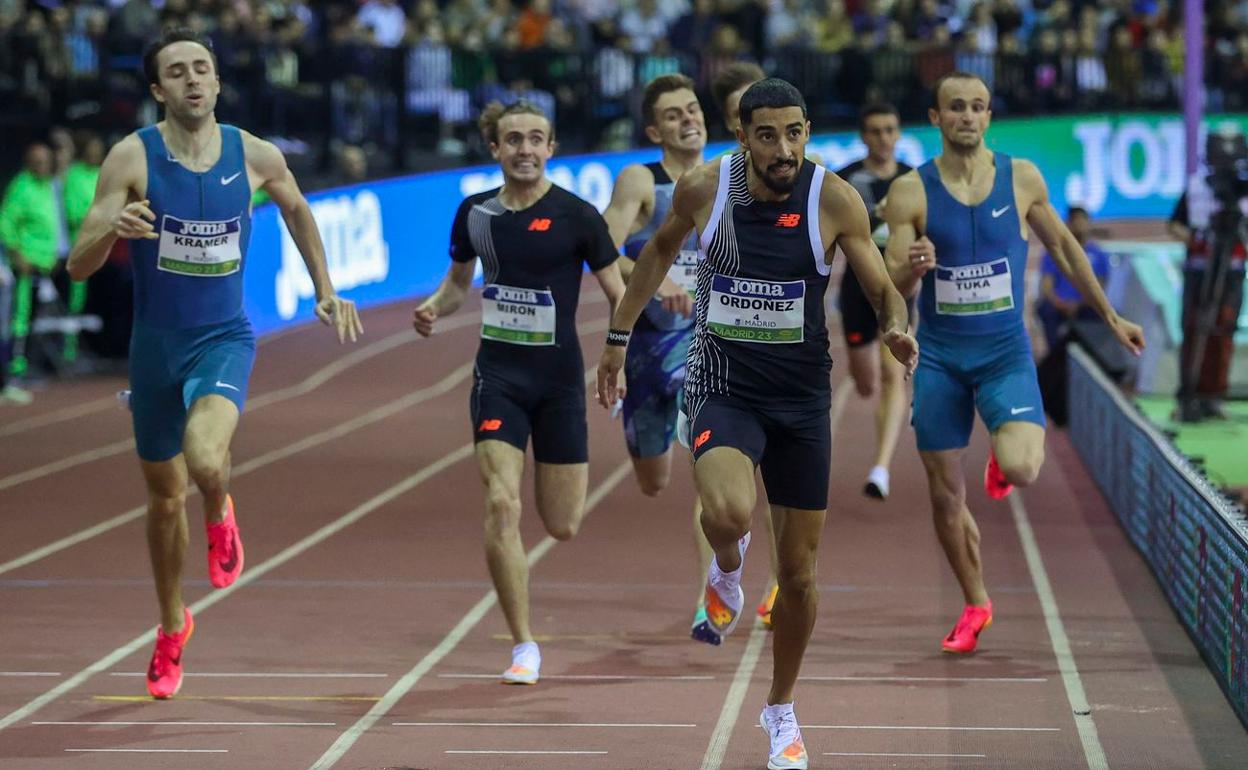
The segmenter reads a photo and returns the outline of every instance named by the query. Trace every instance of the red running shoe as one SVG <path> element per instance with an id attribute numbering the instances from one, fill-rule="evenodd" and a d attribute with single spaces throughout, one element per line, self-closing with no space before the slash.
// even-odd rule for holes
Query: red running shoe
<path id="1" fill-rule="evenodd" d="M 1008 482 L 1000 468 L 994 453 L 990 450 L 988 461 L 985 469 L 984 482 L 985 490 L 989 497 L 998 500 L 1005 498 L 1013 491 L 1014 485 Z"/>
<path id="2" fill-rule="evenodd" d="M 238 526 L 236 522 L 232 497 L 227 495 L 226 515 L 222 522 L 207 525 L 208 555 L 208 565 L 210 581 L 215 588 L 223 588 L 232 584 L 242 572 L 244 561 L 244 553 Z"/>
<path id="3" fill-rule="evenodd" d="M 184 608 L 184 627 L 181 632 L 173 634 L 166 633 L 162 627 L 158 627 L 156 646 L 149 664 L 147 675 L 147 689 L 152 697 L 158 699 L 168 699 L 175 695 L 181 687 L 183 675 L 182 660 L 183 649 L 193 633 L 194 625 L 192 615 L 189 608 Z"/>
<path id="4" fill-rule="evenodd" d="M 979 635 L 992 624 L 992 604 L 990 600 L 985 606 L 967 605 L 952 631 L 943 641 L 942 646 L 944 652 L 964 654 L 973 652 L 976 648 Z"/>

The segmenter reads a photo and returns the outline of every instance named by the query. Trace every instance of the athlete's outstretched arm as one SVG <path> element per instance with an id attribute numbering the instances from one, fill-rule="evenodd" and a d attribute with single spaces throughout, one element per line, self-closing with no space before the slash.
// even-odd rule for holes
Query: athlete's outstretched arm
<path id="1" fill-rule="evenodd" d="M 414 310 L 413 325 L 417 332 L 427 338 L 433 333 L 435 321 L 440 317 L 453 313 L 461 306 L 470 289 L 475 272 L 476 258 L 469 261 L 454 261 L 438 289 Z"/>
<path id="2" fill-rule="evenodd" d="M 353 342 L 363 330 L 355 304 L 336 295 L 328 271 L 323 243 L 309 205 L 287 165 L 284 156 L 275 145 L 244 132 L 244 147 L 246 162 L 251 176 L 259 180 L 258 187 L 265 190 L 276 204 L 313 281 L 317 302 L 315 313 L 323 323 L 334 326 L 341 343 L 348 338 Z"/>
<path id="3" fill-rule="evenodd" d="M 621 258 L 604 268 L 594 271 L 593 273 L 608 300 L 613 317 L 625 294 L 625 284 L 619 268 L 619 263 L 624 260 Z"/>
<path id="4" fill-rule="evenodd" d="M 142 141 L 135 135 L 130 135 L 113 147 L 103 161 L 94 197 L 68 258 L 67 271 L 73 280 L 85 280 L 103 265 L 118 238 L 132 239 L 136 238 L 155 239 L 160 237 L 154 230 L 155 214 L 149 209 L 147 200 L 129 201 L 132 194 L 140 185 L 141 177 L 145 176 L 146 161 Z"/>
<path id="5" fill-rule="evenodd" d="M 1027 223 L 1045 245 L 1059 270 L 1071 280 L 1087 303 L 1104 319 L 1122 345 L 1138 356 L 1145 344 L 1141 327 L 1117 315 L 1105 294 L 1090 264 L 1085 251 L 1060 217 L 1050 201 L 1046 183 L 1036 166 L 1028 160 L 1014 160 L 1014 176 L 1026 199 L 1031 201 L 1026 216 Z"/>
<path id="6" fill-rule="evenodd" d="M 886 195 L 883 216 L 888 225 L 889 233 L 884 255 L 888 273 L 894 284 L 903 296 L 910 296 L 915 293 L 923 275 L 935 266 L 934 248 L 926 236 L 919 236 L 926 224 L 926 196 L 921 179 L 914 170 L 900 176 L 892 182 Z"/>
<path id="7" fill-rule="evenodd" d="M 623 169 L 616 180 L 610 204 L 602 215 L 607 223 L 612 240 L 617 250 L 621 250 L 630 235 L 637 231 L 637 220 L 646 200 L 653 198 L 655 189 L 653 173 L 643 165 L 632 165 Z M 674 281 L 665 276 L 656 294 L 667 311 L 687 317 L 692 314 L 692 303 L 688 293 Z M 618 261 L 619 272 L 626 283 L 630 280 L 635 266 L 634 260 L 624 253 Z"/>
<path id="8" fill-rule="evenodd" d="M 870 221 L 863 200 L 853 187 L 839 178 L 828 175 L 821 192 L 821 229 L 825 222 L 832 226 L 835 237 L 834 243 L 844 253 L 877 317 L 882 339 L 897 360 L 905 366 L 909 374 L 917 364 L 918 352 L 917 342 L 908 334 L 908 310 L 905 300 L 894 285 L 871 235 Z"/>

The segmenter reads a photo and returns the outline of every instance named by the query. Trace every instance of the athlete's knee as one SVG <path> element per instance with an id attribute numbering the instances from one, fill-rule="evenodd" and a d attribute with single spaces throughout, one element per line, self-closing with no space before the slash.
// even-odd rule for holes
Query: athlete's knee
<path id="1" fill-rule="evenodd" d="M 740 495 L 726 493 L 722 490 L 706 490 L 701 493 L 703 509 L 701 519 L 704 529 L 709 529 L 727 537 L 739 538 L 749 530 L 753 505 L 748 504 Z"/>
<path id="2" fill-rule="evenodd" d="M 940 486 L 930 490 L 929 495 L 931 502 L 935 521 L 937 525 L 952 523 L 957 519 L 965 505 L 965 498 L 962 490 L 949 487 Z"/>
<path id="3" fill-rule="evenodd" d="M 874 395 L 875 385 L 873 376 L 865 374 L 855 374 L 853 378 L 857 394 L 863 398 L 869 398 Z"/>
<path id="4" fill-rule="evenodd" d="M 1031 485 L 1037 478 L 1044 459 L 1044 447 L 1040 446 L 1006 457 L 1003 463 L 1002 458 L 997 459 L 1002 472 L 1007 481 L 1016 486 L 1023 487 Z"/>
<path id="5" fill-rule="evenodd" d="M 652 473 L 639 473 L 637 476 L 637 483 L 644 495 L 651 497 L 656 497 L 665 489 L 669 482 L 669 475 L 665 473 L 658 474 Z"/>
<path id="6" fill-rule="evenodd" d="M 518 493 L 500 484 L 491 484 L 487 490 L 486 501 L 485 529 L 487 539 L 498 538 L 512 532 L 518 531 L 521 511 L 521 501 Z"/>
<path id="7" fill-rule="evenodd" d="M 812 558 L 798 562 L 781 563 L 777 573 L 777 581 L 781 591 L 787 598 L 803 602 L 817 594 L 817 586 L 815 562 Z"/>
<path id="8" fill-rule="evenodd" d="M 579 531 L 581 520 L 581 516 L 570 516 L 559 519 L 561 520 L 547 523 L 546 528 L 547 533 L 554 539 L 558 541 L 567 541 L 575 537 Z"/>
<path id="9" fill-rule="evenodd" d="M 179 515 L 185 510 L 186 492 L 184 488 L 168 488 L 148 491 L 148 516 L 154 519 L 165 520 Z"/>
<path id="10" fill-rule="evenodd" d="M 217 445 L 211 442 L 187 437 L 184 447 L 184 454 L 188 474 L 200 488 L 217 488 L 224 484 L 228 476 L 229 451 L 227 445 Z"/>

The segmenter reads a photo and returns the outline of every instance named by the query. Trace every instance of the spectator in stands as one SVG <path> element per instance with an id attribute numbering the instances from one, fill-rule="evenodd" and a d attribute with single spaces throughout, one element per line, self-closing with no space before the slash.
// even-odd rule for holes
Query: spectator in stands
<path id="1" fill-rule="evenodd" d="M 551 4 L 550 0 L 528 0 L 524 8 L 516 18 L 516 25 L 519 47 L 525 50 L 535 49 L 543 45 L 547 38 L 547 30 L 552 20 Z"/>
<path id="2" fill-rule="evenodd" d="M 824 0 L 826 12 L 819 15 L 814 28 L 814 47 L 819 53 L 830 54 L 838 53 L 851 45 L 855 39 L 851 20 L 848 15 L 845 0 Z"/>
<path id="3" fill-rule="evenodd" d="M 1041 270 L 1040 297 L 1035 310 L 1042 326 L 1048 351 L 1054 350 L 1063 336 L 1069 322 L 1080 319 L 1098 319 L 1098 315 L 1093 308 L 1083 302 L 1080 293 L 1059 269 L 1051 256 L 1045 253 Z M 1110 266 L 1109 255 L 1100 245 L 1090 240 L 1091 230 L 1091 220 L 1087 210 L 1079 206 L 1070 206 L 1066 221 L 1071 232 L 1086 252 L 1093 271 L 1102 286 L 1107 283 Z"/>
<path id="4" fill-rule="evenodd" d="M 644 53 L 652 49 L 658 41 L 667 38 L 670 21 L 661 13 L 656 0 L 637 0 L 636 4 L 625 9 L 619 19 L 619 31 L 629 39 L 629 50 L 638 54 Z"/>
<path id="5" fill-rule="evenodd" d="M 362 28 L 371 31 L 373 42 L 380 47 L 389 48 L 397 47 L 403 40 L 406 30 L 406 16 L 403 9 L 396 0 L 368 0 L 360 8 L 357 19 Z"/>
<path id="6" fill-rule="evenodd" d="M 1119 25 L 1112 30 L 1108 50 L 1103 57 L 1109 94 L 1112 98 L 1114 105 L 1120 108 L 1132 108 L 1136 107 L 1143 74 L 1140 54 L 1137 50 L 1131 31 L 1126 25 Z"/>
<path id="7" fill-rule="evenodd" d="M 785 49 L 808 49 L 811 41 L 811 32 L 814 20 L 812 16 L 807 10 L 803 0 L 782 0 L 779 4 L 774 6 L 766 21 L 765 32 L 766 48 L 773 52 Z"/>
<path id="8" fill-rule="evenodd" d="M 338 150 L 337 161 L 337 183 L 343 185 L 356 184 L 366 181 L 368 177 L 368 163 L 367 156 L 363 148 L 355 145 L 344 145 Z"/>
<path id="9" fill-rule="evenodd" d="M 715 0 L 694 0 L 691 9 L 675 21 L 670 27 L 668 39 L 673 49 L 679 51 L 696 52 L 707 46 L 716 27 L 721 23 L 721 19 L 715 8 Z"/>

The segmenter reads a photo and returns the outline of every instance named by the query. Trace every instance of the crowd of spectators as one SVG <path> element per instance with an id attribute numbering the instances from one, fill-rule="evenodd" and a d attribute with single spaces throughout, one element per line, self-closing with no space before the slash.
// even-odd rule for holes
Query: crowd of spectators
<path id="1" fill-rule="evenodd" d="M 268 136 L 286 139 L 290 148 L 319 147 L 322 170 L 332 169 L 338 143 L 368 146 L 383 168 L 415 148 L 437 150 L 455 163 L 480 150 L 470 129 L 477 110 L 490 98 L 526 96 L 560 118 L 564 147 L 590 149 L 636 139 L 629 123 L 641 85 L 655 75 L 677 70 L 690 74 L 703 90 L 726 63 L 747 58 L 799 85 L 823 126 L 850 121 L 862 101 L 879 97 L 899 105 L 905 118 L 922 119 L 927 86 L 953 67 L 978 73 L 995 86 L 998 113 L 1024 114 L 1083 109 L 1175 109 L 1185 45 L 1181 4 L 1166 0 L 317 0 L 0 0 L 0 130 L 39 132 L 56 123 L 120 133 L 156 118 L 156 109 L 137 70 L 142 46 L 164 24 L 185 24 L 210 34 L 219 58 L 224 89 L 219 114 Z M 1209 0 L 1205 36 L 1209 109 L 1248 109 L 1248 0 Z M 22 142 L 10 146 L 7 168 L 17 164 Z"/>

